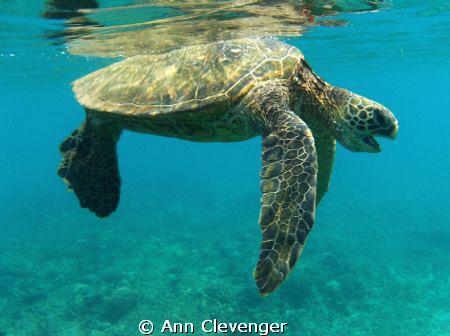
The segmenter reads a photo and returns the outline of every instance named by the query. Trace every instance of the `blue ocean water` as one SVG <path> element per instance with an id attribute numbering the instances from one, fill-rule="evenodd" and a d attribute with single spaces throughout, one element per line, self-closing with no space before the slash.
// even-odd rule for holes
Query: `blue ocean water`
<path id="1" fill-rule="evenodd" d="M 0 98 L 2 112 L 0 152 L 0 335 L 139 335 L 138 322 L 144 319 L 153 320 L 158 335 L 164 320 L 194 324 L 196 334 L 202 334 L 200 322 L 212 318 L 227 323 L 288 323 L 285 335 L 366 336 L 391 335 L 450 336 L 450 271 L 449 138 L 450 8 L 446 1 L 392 1 L 388 9 L 373 13 L 340 15 L 350 23 L 341 27 L 317 27 L 301 37 L 287 40 L 301 49 L 314 70 L 332 84 L 344 87 L 387 105 L 400 121 L 400 134 L 395 141 L 381 141 L 383 152 L 376 154 L 351 153 L 339 146 L 330 190 L 317 210 L 316 223 L 298 265 L 279 290 L 267 298 L 259 298 L 251 275 L 259 253 L 260 230 L 258 226 L 259 200 L 260 138 L 233 144 L 191 142 L 125 132 L 118 146 L 122 184 L 121 201 L 117 212 L 104 220 L 79 207 L 78 202 L 55 173 L 60 158 L 57 145 L 85 118 L 71 91 L 69 82 L 116 60 L 71 55 L 61 46 L 51 46 L 43 36 L 49 31 L 60 29 L 64 21 L 39 18 L 44 3 L 29 1 L 0 2 Z"/>

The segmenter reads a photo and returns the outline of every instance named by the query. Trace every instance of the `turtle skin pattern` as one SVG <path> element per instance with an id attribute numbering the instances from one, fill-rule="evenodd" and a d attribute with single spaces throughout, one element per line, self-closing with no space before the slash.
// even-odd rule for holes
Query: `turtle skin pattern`
<path id="1" fill-rule="evenodd" d="M 112 213 L 117 207 L 119 201 L 120 187 L 120 180 L 116 148 L 116 144 L 120 136 L 121 130 L 114 127 L 94 128 L 91 123 L 87 122 L 74 131 L 71 135 L 62 142 L 60 148 L 63 158 L 58 168 L 58 175 L 64 179 L 68 185 L 69 189 L 74 191 L 79 200 L 81 208 L 87 208 L 95 213 L 98 217 L 105 217 Z"/>
<path id="2" fill-rule="evenodd" d="M 272 131 L 263 136 L 262 164 L 261 175 L 261 189 L 262 193 L 260 218 L 259 220 L 263 235 L 259 260 L 254 275 L 258 289 L 262 295 L 267 295 L 274 291 L 283 281 L 296 263 L 305 243 L 306 238 L 314 223 L 316 196 L 317 157 L 312 133 L 306 124 L 296 115 L 292 111 L 288 111 L 279 115 L 276 121 L 272 126 Z"/>

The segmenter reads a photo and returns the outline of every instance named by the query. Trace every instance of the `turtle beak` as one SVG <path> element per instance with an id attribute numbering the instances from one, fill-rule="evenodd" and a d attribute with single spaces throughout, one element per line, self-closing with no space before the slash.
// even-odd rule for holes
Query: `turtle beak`
<path id="1" fill-rule="evenodd" d="M 395 140 L 398 134 L 399 126 L 397 120 L 394 125 L 390 128 L 391 130 L 390 135 L 388 137 L 393 140 Z"/>
<path id="2" fill-rule="evenodd" d="M 395 140 L 398 134 L 398 130 L 399 128 L 398 123 L 396 120 L 391 126 L 378 130 L 373 133 L 375 136 L 379 136 L 388 138 L 392 140 Z"/>
<path id="3" fill-rule="evenodd" d="M 379 143 L 377 142 L 373 136 L 366 136 L 361 139 L 362 141 L 373 149 L 373 152 L 380 152 L 381 150 Z"/>
<path id="4" fill-rule="evenodd" d="M 381 148 L 379 144 L 375 139 L 374 136 L 378 136 L 388 138 L 392 140 L 395 140 L 398 134 L 398 129 L 399 129 L 397 120 L 390 127 L 378 130 L 373 133 L 373 137 L 372 135 L 363 137 L 362 140 L 365 144 L 369 145 L 374 151 L 375 152 L 380 152 Z"/>

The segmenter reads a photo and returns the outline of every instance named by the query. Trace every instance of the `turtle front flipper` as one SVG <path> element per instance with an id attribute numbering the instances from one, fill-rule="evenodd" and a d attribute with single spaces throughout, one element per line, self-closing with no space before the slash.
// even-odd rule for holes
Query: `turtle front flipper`
<path id="1" fill-rule="evenodd" d="M 74 191 L 79 200 L 81 207 L 86 208 L 93 212 L 100 217 L 105 217 L 112 213 L 118 205 L 120 189 L 120 178 L 119 174 L 116 150 L 116 145 L 121 133 L 121 129 L 105 124 L 93 125 L 88 118 L 87 122 L 83 124 L 64 140 L 60 146 L 60 150 L 63 156 L 58 169 L 58 175 L 63 178 L 68 185 L 69 189 Z"/>
<path id="2" fill-rule="evenodd" d="M 316 152 L 312 133 L 305 123 L 290 110 L 279 114 L 270 122 L 268 131 L 263 137 L 262 165 L 261 176 L 261 189 L 263 194 L 261 200 L 261 208 L 259 220 L 263 235 L 259 261 L 254 272 L 254 276 L 258 288 L 261 295 L 267 295 L 274 291 L 282 282 L 295 265 L 305 243 L 306 238 L 314 223 L 316 198 L 317 170 L 318 172 Z"/>
<path id="3" fill-rule="evenodd" d="M 330 184 L 336 149 L 336 141 L 327 128 L 321 123 L 311 119 L 312 120 L 305 120 L 313 133 L 317 155 L 318 165 L 316 206 L 318 206 L 321 200 L 328 190 Z"/>

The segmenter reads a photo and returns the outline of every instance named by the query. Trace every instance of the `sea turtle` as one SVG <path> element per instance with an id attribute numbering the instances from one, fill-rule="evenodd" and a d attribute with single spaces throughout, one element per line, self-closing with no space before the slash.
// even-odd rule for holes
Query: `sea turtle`
<path id="1" fill-rule="evenodd" d="M 328 189 L 335 152 L 335 139 L 350 151 L 379 152 L 380 148 L 374 137 L 379 136 L 395 139 L 399 124 L 390 110 L 380 104 L 341 88 L 330 85 L 315 74 L 297 48 L 273 39 L 253 39 L 247 38 L 186 47 L 160 55 L 146 55 L 134 56 L 94 72 L 74 82 L 73 89 L 79 102 L 86 109 L 86 121 L 59 145 L 63 157 L 58 172 L 78 198 L 81 206 L 101 217 L 107 216 L 116 209 L 119 199 L 120 181 L 116 151 L 116 144 L 123 130 L 127 130 L 203 142 L 232 142 L 262 136 L 261 205 L 259 220 L 263 236 L 259 260 L 253 275 L 262 296 L 273 292 L 282 282 L 296 263 L 314 222 L 316 205 Z"/>

